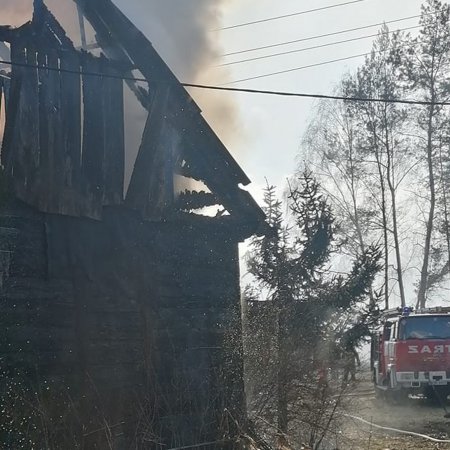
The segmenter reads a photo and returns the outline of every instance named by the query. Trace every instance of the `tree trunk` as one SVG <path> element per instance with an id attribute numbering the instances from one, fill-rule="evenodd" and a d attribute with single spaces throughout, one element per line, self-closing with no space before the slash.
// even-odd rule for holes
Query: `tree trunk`
<path id="1" fill-rule="evenodd" d="M 428 218 L 426 226 L 426 233 L 423 262 L 420 277 L 420 281 L 417 300 L 417 307 L 422 308 L 426 307 L 426 296 L 429 272 L 429 263 L 431 246 L 431 242 L 434 224 L 435 206 L 436 201 L 435 184 L 433 161 L 433 145 L 432 141 L 433 133 L 433 119 L 435 111 L 435 108 L 432 104 L 429 109 L 427 136 L 427 156 L 430 196 L 430 206 Z M 433 94 L 431 97 L 431 102 L 435 103 L 434 88 L 432 87 Z"/>
<path id="2" fill-rule="evenodd" d="M 363 254 L 365 252 L 366 248 L 363 236 L 361 229 L 360 217 L 357 202 L 357 196 L 355 184 L 355 170 L 353 156 L 353 147 L 352 138 L 350 134 L 349 139 L 349 160 L 351 168 L 350 178 L 351 182 L 350 186 L 351 190 L 352 203 L 354 219 L 354 222 L 359 243 L 361 253 Z"/>
<path id="3" fill-rule="evenodd" d="M 278 312 L 278 356 L 277 379 L 277 425 L 278 431 L 284 434 L 287 434 L 289 421 L 288 416 L 288 386 L 287 373 L 288 369 L 286 329 L 286 311 L 284 302 L 279 301 Z"/>
<path id="4" fill-rule="evenodd" d="M 384 262 L 384 289 L 385 305 L 385 309 L 389 309 L 389 256 L 388 233 L 388 225 L 386 205 L 387 204 L 386 197 L 386 189 L 384 176 L 383 171 L 383 167 L 378 150 L 378 147 L 375 151 L 375 156 L 377 163 L 377 167 L 380 181 L 381 191 L 382 220 L 383 232 L 383 240 Z"/>
<path id="5" fill-rule="evenodd" d="M 395 177 L 393 163 L 393 149 L 390 144 L 389 127 L 387 120 L 385 120 L 385 145 L 387 157 L 387 180 L 391 197 L 392 219 L 394 242 L 396 261 L 396 266 L 397 278 L 399 286 L 401 304 L 402 308 L 406 306 L 406 302 L 403 279 L 402 260 L 401 261 L 400 243 L 398 231 L 397 205 L 396 196 Z M 386 109 L 389 105 L 385 105 L 384 111 L 386 116 Z"/>
<path id="6" fill-rule="evenodd" d="M 400 294 L 401 304 L 402 308 L 406 306 L 406 301 L 404 288 L 403 277 L 402 265 L 400 249 L 400 245 L 398 233 L 397 216 L 396 195 L 395 188 L 390 184 L 390 188 L 392 205 L 393 223 L 393 228 L 394 242 L 396 258 L 397 268 L 396 268 Z"/>
<path id="7" fill-rule="evenodd" d="M 444 169 L 442 157 L 442 141 L 439 148 L 440 173 L 441 171 L 441 185 L 443 197 L 444 209 L 444 222 L 446 237 L 447 250 L 448 258 L 448 263 L 450 266 L 450 229 L 448 203 L 446 185 L 444 174 Z"/>

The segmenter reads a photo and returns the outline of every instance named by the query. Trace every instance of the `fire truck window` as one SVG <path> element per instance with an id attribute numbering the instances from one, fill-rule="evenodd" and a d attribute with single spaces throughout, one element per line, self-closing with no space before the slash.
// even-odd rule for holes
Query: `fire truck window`
<path id="1" fill-rule="evenodd" d="M 390 339 L 392 324 L 391 322 L 386 322 L 385 325 L 383 335 L 383 340 L 388 340 Z"/>
<path id="2" fill-rule="evenodd" d="M 399 333 L 400 339 L 450 339 L 450 317 L 444 316 L 431 316 L 427 317 L 424 316 L 420 317 L 411 317 L 402 319 L 400 325 L 400 331 Z"/>
<path id="3" fill-rule="evenodd" d="M 396 337 L 397 326 L 397 322 L 394 322 L 392 325 L 391 330 L 391 334 L 390 338 L 391 340 L 395 340 L 397 336 Z"/>
<path id="4" fill-rule="evenodd" d="M 399 339 L 402 340 L 406 339 L 406 329 L 405 331 L 406 321 L 408 319 L 401 319 L 399 323 Z"/>

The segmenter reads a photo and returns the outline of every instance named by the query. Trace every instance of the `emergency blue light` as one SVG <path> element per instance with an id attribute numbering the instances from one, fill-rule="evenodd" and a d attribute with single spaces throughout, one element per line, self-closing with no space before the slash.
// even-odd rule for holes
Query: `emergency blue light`
<path id="1" fill-rule="evenodd" d="M 404 316 L 408 316 L 413 312 L 413 308 L 411 307 L 404 307 L 402 310 L 402 315 Z"/>

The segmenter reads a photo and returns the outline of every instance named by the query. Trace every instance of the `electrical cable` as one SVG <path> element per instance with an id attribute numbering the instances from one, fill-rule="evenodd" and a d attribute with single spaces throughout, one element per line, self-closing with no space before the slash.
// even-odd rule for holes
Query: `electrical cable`
<path id="1" fill-rule="evenodd" d="M 337 35 L 361 30 L 394 23 L 419 18 L 422 16 L 432 15 L 436 13 L 426 13 L 428 14 L 417 15 L 386 21 L 364 26 L 346 29 L 334 32 L 297 39 L 258 47 L 222 54 L 221 56 L 225 57 L 245 53 L 283 46 L 306 41 L 313 40 L 325 37 L 328 37 Z"/>
<path id="2" fill-rule="evenodd" d="M 341 58 L 334 59 L 321 62 L 293 68 L 283 70 L 250 77 L 232 81 L 224 84 L 226 86 L 243 82 L 248 81 L 264 78 L 266 78 L 277 75 L 289 73 L 302 70 L 309 68 L 317 67 L 334 63 L 367 56 L 371 55 L 373 53 L 384 53 L 384 49 L 379 51 L 373 51 L 364 53 Z M 420 44 L 422 42 L 418 42 L 412 45 Z M 406 43 L 405 45 L 402 47 L 406 47 Z"/>
<path id="3" fill-rule="evenodd" d="M 243 82 L 248 81 L 264 78 L 272 77 L 272 76 L 284 74 L 302 70 L 315 67 L 331 64 L 336 62 L 340 62 L 358 58 L 367 56 L 371 54 L 371 52 L 366 52 L 368 53 L 364 53 L 336 59 L 326 61 L 293 68 L 283 70 L 250 77 L 240 79 L 229 82 L 224 84 L 226 86 Z"/>
<path id="4" fill-rule="evenodd" d="M 303 93 L 284 91 L 265 90 L 244 88 L 236 88 L 220 86 L 204 85 L 199 84 L 181 83 L 185 87 L 198 88 L 203 89 L 223 91 L 271 95 L 278 96 L 322 99 L 348 101 L 361 102 L 368 102 L 394 104 L 396 104 L 430 106 L 434 105 L 441 106 L 450 106 L 450 102 L 445 101 L 441 102 L 433 102 L 416 100 L 400 99 L 388 99 L 368 97 L 353 97 L 334 95 L 321 94 Z"/>
<path id="5" fill-rule="evenodd" d="M 365 97 L 353 97 L 321 94 L 299 93 L 295 92 L 266 90 L 243 88 L 237 88 L 222 86 L 207 85 L 192 83 L 184 83 L 180 82 L 179 84 L 185 87 L 219 91 L 271 95 L 277 96 L 324 99 L 347 101 L 368 102 L 395 104 L 430 106 L 434 105 L 441 106 L 450 106 L 450 102 L 433 102 L 416 100 L 400 99 L 389 99 Z M 59 68 L 54 68 L 43 65 L 34 65 L 23 63 L 16 63 L 9 61 L 0 61 L 1 64 L 38 70 L 45 70 L 78 75 L 118 79 L 126 81 L 132 81 L 150 83 L 149 81 L 144 78 L 132 77 L 94 72 L 85 72 Z M 175 83 L 162 80 L 152 80 L 151 83 L 155 84 L 173 84 Z"/>
<path id="6" fill-rule="evenodd" d="M 234 65 L 260 60 L 291 54 L 327 47 L 360 40 L 365 39 L 376 37 L 380 35 L 386 35 L 391 34 L 395 32 L 400 32 L 420 28 L 420 25 L 416 25 L 411 27 L 379 33 L 357 37 L 339 41 L 298 49 L 282 52 L 256 57 L 235 61 L 230 62 L 217 65 L 216 67 L 222 67 Z"/>
<path id="7" fill-rule="evenodd" d="M 320 11 L 343 6 L 351 4 L 360 3 L 367 0 L 352 0 L 346 2 L 308 10 L 277 16 L 267 18 L 239 24 L 219 28 L 211 31 L 219 31 L 226 30 L 248 26 L 271 21 L 278 20 L 295 16 L 307 14 Z"/>

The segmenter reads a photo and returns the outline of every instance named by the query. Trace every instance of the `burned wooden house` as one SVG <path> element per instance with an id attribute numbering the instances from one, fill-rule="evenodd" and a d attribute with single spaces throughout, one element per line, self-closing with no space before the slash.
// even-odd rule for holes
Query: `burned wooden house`
<path id="1" fill-rule="evenodd" d="M 140 31 L 108 0 L 78 0 L 79 9 L 94 28 L 101 51 L 96 55 L 76 48 L 42 0 L 36 0 L 33 20 L 19 28 L 0 27 L 0 41 L 10 53 L 9 68 L 0 73 L 2 109 L 6 118 L 1 156 L 0 229 L 0 367 L 0 448 L 155 448 L 168 449 L 210 442 L 203 448 L 233 448 L 239 423 L 245 416 L 242 370 L 238 243 L 263 229 L 265 216 L 247 192 L 238 186 L 249 184 L 249 180 L 202 117 L 201 111 Z M 128 188 L 124 186 L 124 82 L 130 87 L 149 114 Z M 188 185 L 205 185 L 204 191 L 174 189 L 174 177 L 182 177 Z M 216 216 L 198 213 L 213 205 L 221 205 Z M 135 82 L 136 74 L 147 81 L 145 88 Z"/>

